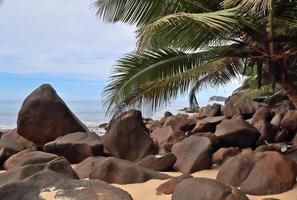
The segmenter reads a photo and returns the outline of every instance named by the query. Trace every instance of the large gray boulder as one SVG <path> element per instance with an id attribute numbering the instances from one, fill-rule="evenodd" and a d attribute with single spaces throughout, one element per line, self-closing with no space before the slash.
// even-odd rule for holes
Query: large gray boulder
<path id="1" fill-rule="evenodd" d="M 130 110 L 111 120 L 109 128 L 106 134 L 102 137 L 104 146 L 109 153 L 113 156 L 119 158 L 131 161 L 136 162 L 140 160 L 149 155 L 153 155 L 158 153 L 158 148 L 153 141 L 150 136 L 149 130 L 148 130 L 143 122 L 142 115 L 140 111 L 134 110 Z"/>
<path id="2" fill-rule="evenodd" d="M 46 84 L 41 86 L 32 92 L 24 101 L 18 115 L 17 126 L 18 124 L 18 134 L 31 141 L 38 146 L 42 146 L 48 142 L 52 141 L 59 137 L 70 133 L 77 132 L 88 132 L 88 129 L 81 122 L 71 111 L 50 85 Z"/>

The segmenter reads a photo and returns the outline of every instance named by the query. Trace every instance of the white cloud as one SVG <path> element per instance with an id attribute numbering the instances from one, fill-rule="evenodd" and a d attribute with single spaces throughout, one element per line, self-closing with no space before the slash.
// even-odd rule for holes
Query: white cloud
<path id="1" fill-rule="evenodd" d="M 76 78 L 95 80 L 107 78 L 109 72 L 116 59 L 120 58 L 123 54 L 133 50 L 135 45 L 135 38 L 133 27 L 121 24 L 105 24 L 96 18 L 94 11 L 90 9 L 90 0 L 17 0 L 11 1 L 7 0 L 2 4 L 0 12 L 0 73 L 27 74 L 39 74 L 72 75 Z"/>

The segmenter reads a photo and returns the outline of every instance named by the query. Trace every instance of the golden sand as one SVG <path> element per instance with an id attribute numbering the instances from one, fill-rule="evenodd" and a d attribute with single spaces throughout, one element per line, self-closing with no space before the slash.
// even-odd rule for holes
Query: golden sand
<path id="1" fill-rule="evenodd" d="M 156 193 L 155 188 L 156 188 L 161 184 L 167 181 L 168 180 L 150 180 L 146 182 L 141 184 L 133 184 L 123 185 L 113 184 L 113 185 L 122 189 L 128 192 L 133 198 L 133 200 L 171 200 L 171 195 L 156 195 Z M 252 196 L 250 195 L 248 196 L 250 200 L 263 200 L 261 199 L 271 197 L 276 198 L 277 198 L 281 200 L 297 200 L 297 184 L 294 189 L 289 191 L 282 194 L 275 195 L 261 196 Z M 197 172 L 192 175 L 195 177 L 201 177 L 215 179 L 218 172 L 218 169 L 212 169 L 210 170 L 204 170 Z M 170 172 L 171 173 L 166 173 L 172 176 L 177 176 L 181 175 L 180 173 Z"/>

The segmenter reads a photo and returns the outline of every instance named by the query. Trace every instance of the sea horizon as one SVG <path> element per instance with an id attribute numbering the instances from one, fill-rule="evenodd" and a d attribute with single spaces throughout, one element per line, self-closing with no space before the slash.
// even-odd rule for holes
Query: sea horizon
<path id="1" fill-rule="evenodd" d="M 70 109 L 90 130 L 99 133 L 103 131 L 103 130 L 99 128 L 100 124 L 109 122 L 112 116 L 107 116 L 100 100 L 88 99 L 83 100 L 81 99 L 75 99 L 69 100 L 63 100 Z M 12 129 L 17 127 L 17 116 L 23 102 L 24 101 L 19 99 L 11 100 L 3 99 L 2 101 L 0 98 L 0 131 L 2 130 Z M 143 117 L 146 118 L 158 119 L 163 116 L 164 112 L 169 111 L 173 113 L 173 114 L 177 114 L 181 112 L 179 110 L 188 106 L 187 102 L 183 100 L 178 100 L 174 102 L 163 108 L 160 108 L 158 112 L 152 113 L 143 113 Z M 205 106 L 209 104 L 216 103 L 211 101 L 200 102 L 200 106 Z"/>

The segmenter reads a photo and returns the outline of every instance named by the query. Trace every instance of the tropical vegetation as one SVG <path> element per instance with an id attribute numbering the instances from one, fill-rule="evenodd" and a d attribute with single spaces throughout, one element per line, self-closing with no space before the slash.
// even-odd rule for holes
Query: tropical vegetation
<path id="1" fill-rule="evenodd" d="M 150 0 L 94 0 L 94 4 L 98 17 L 107 22 L 115 23 L 122 22 L 136 26 L 138 43 L 136 51 L 129 54 L 117 61 L 111 74 L 109 83 L 105 89 L 105 102 L 108 106 L 108 112 L 119 112 L 132 106 L 142 107 L 145 105 L 154 110 L 167 103 L 179 96 L 188 93 L 190 105 L 194 107 L 199 105 L 195 94 L 203 87 L 209 85 L 213 86 L 224 85 L 234 78 L 252 73 L 252 79 L 256 80 L 257 88 L 268 88 L 264 90 L 273 92 L 280 87 L 284 90 L 296 108 L 297 106 L 297 96 L 296 83 L 297 71 L 296 67 L 297 59 L 297 0 Z"/>

